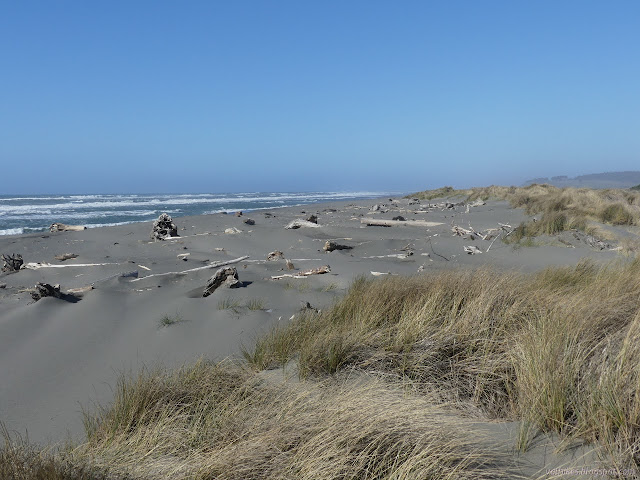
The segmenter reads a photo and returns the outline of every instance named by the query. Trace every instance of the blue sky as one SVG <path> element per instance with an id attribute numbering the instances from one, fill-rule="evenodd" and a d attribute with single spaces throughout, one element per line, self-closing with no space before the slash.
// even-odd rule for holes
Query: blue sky
<path id="1" fill-rule="evenodd" d="M 410 191 L 447 185 L 519 184 L 532 177 L 640 169 L 640 1 L 438 1 L 325 1 L 321 2 L 279 1 L 26 1 L 0 0 L 0 161 L 4 174 L 0 193 L 300 191 L 319 190 L 383 190 Z M 14 185 L 6 181 L 7 171 L 18 179 Z"/>

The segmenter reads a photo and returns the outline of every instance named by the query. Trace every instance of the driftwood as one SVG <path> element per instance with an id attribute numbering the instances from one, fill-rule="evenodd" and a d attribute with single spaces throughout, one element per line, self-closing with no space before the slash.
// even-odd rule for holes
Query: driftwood
<path id="1" fill-rule="evenodd" d="M 87 286 L 81 287 L 67 290 L 67 293 L 73 295 L 77 297 L 82 297 L 85 293 L 94 289 L 93 285 L 89 285 Z"/>
<path id="2" fill-rule="evenodd" d="M 377 219 L 363 218 L 360 222 L 369 226 L 383 226 L 387 227 L 396 226 L 407 226 L 428 227 L 432 227 L 442 225 L 442 222 L 432 222 L 420 220 L 409 220 L 405 221 L 391 220 Z"/>
<path id="3" fill-rule="evenodd" d="M 297 229 L 303 227 L 313 228 L 317 228 L 321 226 L 316 223 L 315 223 L 305 220 L 297 219 L 292 221 L 283 228 L 288 229 Z"/>
<path id="4" fill-rule="evenodd" d="M 179 236 L 176 225 L 173 222 L 171 217 L 167 213 L 162 213 L 153 223 L 151 238 L 154 240 L 164 240 L 168 238 L 175 237 Z"/>
<path id="5" fill-rule="evenodd" d="M 54 232 L 75 231 L 81 231 L 86 230 L 87 226 L 78 226 L 68 225 L 60 223 L 53 223 L 49 228 L 50 232 Z"/>
<path id="6" fill-rule="evenodd" d="M 114 265 L 118 265 L 118 263 L 102 263 L 80 264 L 70 264 L 64 265 L 44 263 L 34 262 L 26 263 L 23 268 L 35 270 L 43 268 L 71 268 L 86 267 L 99 266 Z"/>
<path id="7" fill-rule="evenodd" d="M 270 261 L 274 261 L 280 259 L 284 259 L 284 255 L 283 252 L 279 251 L 273 251 L 267 255 L 267 260 Z"/>
<path id="8" fill-rule="evenodd" d="M 474 234 L 471 230 L 460 227 L 456 225 L 452 225 L 451 229 L 454 236 L 470 237 Z"/>
<path id="9" fill-rule="evenodd" d="M 21 254 L 16 254 L 9 256 L 2 254 L 1 257 L 4 263 L 4 264 L 1 270 L 4 272 L 14 272 L 20 270 L 23 264 L 23 259 Z"/>
<path id="10" fill-rule="evenodd" d="M 65 253 L 67 254 L 57 255 L 54 257 L 55 259 L 60 261 L 64 261 L 78 257 L 78 254 L 70 253 Z"/>
<path id="11" fill-rule="evenodd" d="M 317 224 L 317 220 L 318 220 L 316 215 L 312 214 L 305 220 L 312 223 Z"/>
<path id="12" fill-rule="evenodd" d="M 271 277 L 272 279 L 291 278 L 304 278 L 312 275 L 316 275 L 328 273 L 331 271 L 329 265 L 325 265 L 327 266 L 323 266 L 313 269 L 311 269 L 299 272 L 296 274 L 285 274 Z"/>
<path id="13" fill-rule="evenodd" d="M 464 246 L 463 248 L 466 253 L 469 254 L 473 255 L 474 254 L 481 254 L 482 252 L 478 247 L 474 246 Z"/>
<path id="14" fill-rule="evenodd" d="M 239 229 L 235 227 L 231 227 L 224 230 L 224 233 L 227 234 L 238 234 L 243 232 Z"/>
<path id="15" fill-rule="evenodd" d="M 49 284 L 39 282 L 35 284 L 35 289 L 30 292 L 32 297 L 35 302 L 45 297 L 50 297 L 61 298 L 63 294 L 60 290 L 60 285 L 58 284 L 53 286 Z"/>
<path id="16" fill-rule="evenodd" d="M 235 267 L 223 267 L 216 271 L 216 273 L 208 280 L 203 292 L 203 297 L 206 297 L 210 295 L 218 288 L 223 285 L 224 285 L 230 288 L 238 288 L 241 284 L 239 281 L 237 271 Z"/>
<path id="17" fill-rule="evenodd" d="M 336 250 L 349 250 L 353 248 L 354 247 L 350 246 L 339 244 L 335 242 L 327 240 L 323 247 L 323 250 L 329 252 Z"/>
<path id="18" fill-rule="evenodd" d="M 232 260 L 222 261 L 200 267 L 198 267 L 178 272 L 170 272 L 154 274 L 149 275 L 131 280 L 131 282 L 135 282 L 153 277 L 156 277 L 170 275 L 182 275 L 193 272 L 207 269 L 216 268 L 240 262 L 250 257 L 247 255 Z"/>

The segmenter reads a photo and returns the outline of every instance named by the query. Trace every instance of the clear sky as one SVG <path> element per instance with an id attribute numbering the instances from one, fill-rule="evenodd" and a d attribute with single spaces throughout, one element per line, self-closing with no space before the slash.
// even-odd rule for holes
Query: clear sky
<path id="1" fill-rule="evenodd" d="M 0 0 L 0 193 L 218 192 L 241 191 L 380 190 L 411 191 L 447 185 L 519 184 L 532 177 L 640 169 L 640 1 L 354 1 L 135 1 L 61 1 Z"/>

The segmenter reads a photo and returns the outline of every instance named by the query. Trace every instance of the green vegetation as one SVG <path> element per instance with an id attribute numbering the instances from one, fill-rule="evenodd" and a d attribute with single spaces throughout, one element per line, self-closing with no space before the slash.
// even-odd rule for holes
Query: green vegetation
<path id="1" fill-rule="evenodd" d="M 635 185 L 637 186 L 630 187 L 630 190 L 640 190 L 640 185 Z"/>

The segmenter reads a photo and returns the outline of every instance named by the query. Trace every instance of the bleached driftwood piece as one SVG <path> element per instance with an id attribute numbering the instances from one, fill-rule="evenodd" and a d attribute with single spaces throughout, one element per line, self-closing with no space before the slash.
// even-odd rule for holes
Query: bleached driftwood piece
<path id="1" fill-rule="evenodd" d="M 78 257 L 78 254 L 71 253 L 67 253 L 65 254 L 57 255 L 54 257 L 55 259 L 60 261 L 64 261 Z"/>
<path id="2" fill-rule="evenodd" d="M 78 297 L 82 296 L 89 291 L 93 290 L 94 289 L 93 285 L 87 285 L 87 286 L 76 288 L 70 289 L 66 292 L 77 297 Z"/>
<path id="3" fill-rule="evenodd" d="M 474 246 L 464 246 L 463 248 L 466 253 L 469 254 L 473 255 L 474 254 L 481 254 L 482 252 L 478 247 Z"/>
<path id="4" fill-rule="evenodd" d="M 321 226 L 316 223 L 311 222 L 306 220 L 297 219 L 292 221 L 283 228 L 288 229 L 297 229 L 303 227 L 314 228 L 318 228 Z"/>
<path id="5" fill-rule="evenodd" d="M 470 236 L 474 233 L 472 231 L 456 225 L 452 225 L 451 229 L 454 236 L 459 236 L 463 237 Z"/>
<path id="6" fill-rule="evenodd" d="M 237 263 L 246 259 L 250 257 L 247 255 L 231 260 L 216 262 L 211 264 L 182 271 L 178 272 L 170 272 L 155 274 L 148 275 L 144 277 L 135 278 L 130 282 L 134 282 L 154 277 L 170 275 L 182 275 L 193 272 L 203 270 L 214 268 L 218 268 L 224 266 L 232 264 Z"/>
<path id="7" fill-rule="evenodd" d="M 1 257 L 4 263 L 2 270 L 4 272 L 12 272 L 20 270 L 23 264 L 23 259 L 21 255 L 22 254 L 5 255 L 3 253 Z"/>
<path id="8" fill-rule="evenodd" d="M 237 234 L 242 233 L 242 230 L 239 229 L 235 227 L 231 227 L 224 230 L 225 235 L 226 234 Z"/>
<path id="9" fill-rule="evenodd" d="M 33 262 L 25 264 L 23 268 L 35 270 L 43 268 L 71 268 L 88 267 L 99 266 L 114 265 L 118 265 L 118 263 L 101 263 L 79 264 L 72 264 L 62 265 L 45 263 Z"/>
<path id="10" fill-rule="evenodd" d="M 223 285 L 227 286 L 230 288 L 236 288 L 240 286 L 237 270 L 235 267 L 223 267 L 216 271 L 216 273 L 208 280 L 203 292 L 203 297 L 206 297 L 210 295 L 218 288 Z"/>
<path id="11" fill-rule="evenodd" d="M 87 226 L 78 226 L 68 225 L 60 223 L 53 223 L 49 228 L 50 232 L 54 232 L 75 231 L 81 231 L 86 230 Z"/>
<path id="12" fill-rule="evenodd" d="M 432 227 L 444 224 L 440 222 L 433 222 L 421 220 L 409 220 L 403 221 L 366 218 L 362 218 L 360 222 L 369 226 L 383 226 L 387 227 L 396 226 L 407 226 L 428 227 Z"/>
<path id="13" fill-rule="evenodd" d="M 406 252 L 408 253 L 398 254 L 391 254 L 385 255 L 371 256 L 361 257 L 364 259 L 371 259 L 392 258 L 397 258 L 402 259 L 407 258 L 413 255 L 413 252 Z"/>
<path id="14" fill-rule="evenodd" d="M 312 275 L 316 275 L 328 273 L 331 271 L 329 265 L 325 265 L 327 266 L 323 266 L 313 269 L 311 269 L 299 272 L 296 274 L 286 274 L 274 276 L 270 277 L 273 279 L 290 278 L 305 278 Z"/>

